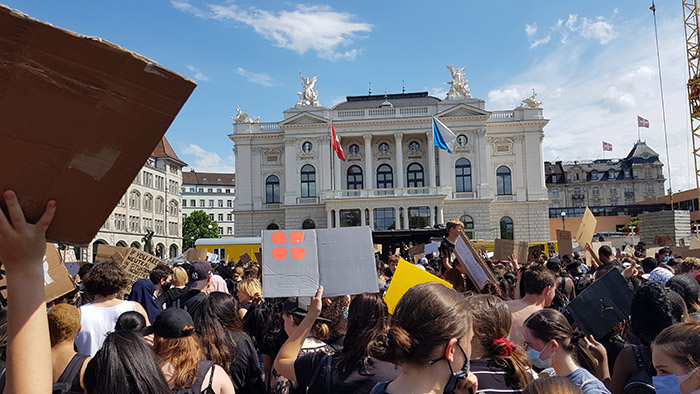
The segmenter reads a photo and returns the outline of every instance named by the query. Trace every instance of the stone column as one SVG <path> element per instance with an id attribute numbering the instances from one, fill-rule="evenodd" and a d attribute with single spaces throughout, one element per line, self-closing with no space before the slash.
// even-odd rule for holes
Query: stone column
<path id="1" fill-rule="evenodd" d="M 327 210 L 327 224 L 326 228 L 332 228 L 332 222 L 333 218 L 331 210 Z"/>
<path id="2" fill-rule="evenodd" d="M 404 229 L 409 229 L 408 210 L 408 208 L 407 207 L 403 207 L 404 213 L 403 221 L 404 225 Z"/>
<path id="3" fill-rule="evenodd" d="M 430 131 L 426 132 L 428 143 L 426 148 L 428 155 L 428 182 L 426 182 L 425 186 L 436 186 L 435 167 L 435 151 L 436 147 L 435 147 L 430 143 L 433 139 L 433 131 L 431 127 Z"/>
<path id="4" fill-rule="evenodd" d="M 429 221 L 431 228 L 434 227 L 435 223 L 435 218 L 437 210 L 437 207 L 429 207 Z"/>
<path id="5" fill-rule="evenodd" d="M 333 190 L 342 190 L 344 182 L 341 176 L 341 160 L 338 158 L 336 153 L 332 150 L 331 154 L 333 162 L 334 170 L 333 168 L 334 174 Z"/>
<path id="6" fill-rule="evenodd" d="M 284 184 L 282 185 L 284 192 L 284 199 L 280 202 L 286 205 L 296 205 L 296 197 L 301 195 L 296 191 L 298 186 L 300 188 L 300 180 L 297 175 L 296 150 L 297 152 L 296 139 L 294 138 L 285 138 L 284 141 L 285 146 L 284 155 Z"/>
<path id="7" fill-rule="evenodd" d="M 366 223 L 365 216 L 365 209 L 361 208 L 360 207 L 361 224 L 361 226 L 365 226 L 369 224 Z"/>
<path id="8" fill-rule="evenodd" d="M 335 209 L 335 227 L 340 227 L 340 220 L 339 213 L 339 209 Z"/>
<path id="9" fill-rule="evenodd" d="M 265 202 L 265 196 L 264 192 L 266 179 L 261 178 L 263 177 L 252 175 L 252 206 L 253 210 L 261 210 L 262 206 Z M 262 170 L 262 157 L 265 150 L 262 148 L 253 148 L 253 172 L 250 174 L 260 174 Z"/>
<path id="10" fill-rule="evenodd" d="M 394 133 L 396 149 L 396 167 L 394 173 L 396 188 L 404 188 L 404 173 L 402 141 L 403 137 L 403 133 Z"/>
<path id="11" fill-rule="evenodd" d="M 329 171 L 331 164 L 331 156 L 334 152 L 331 150 L 330 143 L 330 137 L 328 136 L 317 137 L 317 144 L 320 154 L 320 168 L 317 168 L 316 175 L 317 173 L 317 182 L 319 186 L 316 194 L 321 197 L 322 191 L 332 189 L 331 180 L 331 171 Z"/>
<path id="12" fill-rule="evenodd" d="M 476 131 L 476 137 L 477 141 L 475 141 L 476 155 L 475 163 L 472 163 L 473 182 L 476 186 L 477 198 L 482 199 L 492 199 L 495 193 L 495 169 L 493 169 L 493 173 L 491 175 L 492 162 L 489 149 L 492 146 L 487 147 L 487 140 L 491 137 L 486 137 L 486 129 L 480 129 Z M 490 186 L 489 179 L 493 179 L 494 181 L 493 186 Z"/>
<path id="13" fill-rule="evenodd" d="M 364 183 L 365 189 L 374 189 L 375 187 L 373 180 L 373 173 L 374 173 L 372 165 L 372 151 L 371 146 L 372 134 L 363 134 L 364 144 L 365 167 L 364 174 Z"/>
<path id="14" fill-rule="evenodd" d="M 398 207 L 394 207 L 394 214 L 395 220 L 394 227 L 395 225 L 395 230 L 399 230 L 401 228 L 400 221 L 399 209 Z"/>
<path id="15" fill-rule="evenodd" d="M 438 224 L 443 224 L 445 223 L 444 218 L 444 211 L 442 206 L 438 206 Z"/>

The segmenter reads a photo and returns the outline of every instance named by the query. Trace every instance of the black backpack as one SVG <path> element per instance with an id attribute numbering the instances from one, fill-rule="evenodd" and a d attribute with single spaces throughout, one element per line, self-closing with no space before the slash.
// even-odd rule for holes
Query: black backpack
<path id="1" fill-rule="evenodd" d="M 644 361 L 644 356 L 641 348 L 637 345 L 632 345 L 635 357 L 636 364 L 638 371 L 630 377 L 630 379 L 625 384 L 623 392 L 625 394 L 655 394 L 655 390 L 653 384 L 652 375 L 649 370 L 649 363 Z"/>

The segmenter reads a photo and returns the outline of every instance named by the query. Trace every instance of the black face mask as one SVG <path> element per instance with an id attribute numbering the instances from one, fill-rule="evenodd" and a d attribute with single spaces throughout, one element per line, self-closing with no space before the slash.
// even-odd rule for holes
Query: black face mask
<path id="1" fill-rule="evenodd" d="M 162 285 L 162 292 L 166 292 L 167 291 L 172 287 L 172 283 L 171 282 L 167 282 Z"/>
<path id="2" fill-rule="evenodd" d="M 451 363 L 443 356 L 435 360 L 430 361 L 429 364 L 432 365 L 442 360 L 446 360 L 451 373 L 449 378 L 444 388 L 443 393 L 448 394 L 453 394 L 459 383 L 460 379 L 465 379 L 468 375 L 470 371 L 470 363 L 469 359 L 459 343 L 456 344 L 462 352 L 465 357 L 465 362 L 462 368 L 456 372 L 452 369 Z"/>

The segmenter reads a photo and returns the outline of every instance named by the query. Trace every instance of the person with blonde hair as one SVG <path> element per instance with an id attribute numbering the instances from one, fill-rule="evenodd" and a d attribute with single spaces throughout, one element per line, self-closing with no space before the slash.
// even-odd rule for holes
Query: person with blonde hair
<path id="1" fill-rule="evenodd" d="M 177 301 L 184 292 L 188 281 L 188 276 L 187 271 L 183 268 L 179 266 L 173 268 L 171 286 L 168 290 L 162 293 L 158 296 L 158 300 L 167 307 L 179 306 Z"/>
<path id="2" fill-rule="evenodd" d="M 239 316 L 243 319 L 250 308 L 255 306 L 253 304 L 257 304 L 263 301 L 261 297 L 262 293 L 262 286 L 259 279 L 249 278 L 238 282 L 237 292 L 236 294 L 239 304 Z"/>
<path id="3" fill-rule="evenodd" d="M 700 322 L 683 322 L 667 327 L 657 335 L 652 344 L 652 359 L 657 375 L 652 378 L 658 393 L 663 388 L 674 390 L 665 392 L 679 392 L 683 394 L 698 393 L 700 389 Z"/>

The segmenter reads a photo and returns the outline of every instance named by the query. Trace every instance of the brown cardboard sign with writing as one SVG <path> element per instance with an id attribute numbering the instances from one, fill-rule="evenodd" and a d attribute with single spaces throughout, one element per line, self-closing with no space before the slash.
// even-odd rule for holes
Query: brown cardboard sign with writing
<path id="1" fill-rule="evenodd" d="M 200 260 L 207 260 L 207 249 L 191 249 L 187 251 L 186 260 L 189 262 Z"/>
<path id="2" fill-rule="evenodd" d="M 647 248 L 646 251 L 646 257 L 651 257 L 655 258 L 656 256 L 656 252 L 657 254 L 659 250 L 663 248 L 661 247 L 654 247 L 650 248 Z"/>
<path id="3" fill-rule="evenodd" d="M 592 238 L 595 233 L 597 224 L 597 220 L 588 207 L 587 206 L 580 225 L 574 235 L 579 244 L 583 246 L 587 243 L 591 243 Z"/>
<path id="4" fill-rule="evenodd" d="M 534 245 L 529 247 L 528 250 L 528 261 L 526 261 L 526 264 L 530 262 L 535 261 L 539 259 L 542 253 L 543 247 L 543 245 L 537 244 L 539 245 Z"/>
<path id="5" fill-rule="evenodd" d="M 514 254 L 516 255 L 519 263 L 524 263 L 527 259 L 529 246 L 527 242 L 502 239 L 495 239 L 493 261 L 507 261 L 510 256 Z"/>
<path id="6" fill-rule="evenodd" d="M 259 252 L 254 252 L 254 254 L 256 261 L 258 264 L 262 264 L 262 254 Z"/>
<path id="7" fill-rule="evenodd" d="M 418 254 L 424 254 L 425 248 L 425 244 L 418 244 L 420 245 L 416 245 L 410 248 L 408 251 L 409 256 L 414 256 Z"/>
<path id="8" fill-rule="evenodd" d="M 572 235 L 570 231 L 562 230 L 556 230 L 556 234 L 558 245 L 558 252 L 560 258 L 565 255 L 573 255 Z"/>
<path id="9" fill-rule="evenodd" d="M 97 253 L 93 261 L 96 263 L 107 261 L 114 261 L 120 264 L 126 259 L 126 257 L 130 252 L 130 248 L 126 247 L 120 247 L 116 246 L 104 245 L 100 244 L 97 249 Z"/>
<path id="10" fill-rule="evenodd" d="M 137 249 L 132 248 L 108 246 L 109 245 L 99 245 L 97 254 L 100 258 L 96 257 L 95 262 L 108 261 L 113 260 L 121 265 L 127 274 L 130 283 L 124 291 L 127 295 L 131 291 L 131 287 L 135 281 L 139 279 L 148 278 L 151 270 L 161 262 L 160 258 Z"/>
<path id="11" fill-rule="evenodd" d="M 248 265 L 252 260 L 250 256 L 247 252 L 246 252 L 239 256 L 240 261 L 245 265 Z"/>
<path id="12" fill-rule="evenodd" d="M 470 279 L 477 289 L 481 290 L 487 282 L 497 283 L 495 276 L 491 270 L 482 259 L 480 255 L 476 251 L 471 243 L 464 233 L 460 232 L 455 244 L 454 253 L 457 259 L 467 274 Z"/>

